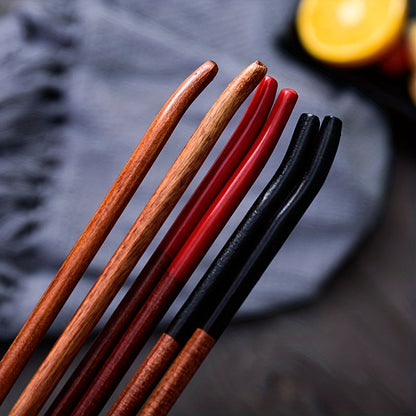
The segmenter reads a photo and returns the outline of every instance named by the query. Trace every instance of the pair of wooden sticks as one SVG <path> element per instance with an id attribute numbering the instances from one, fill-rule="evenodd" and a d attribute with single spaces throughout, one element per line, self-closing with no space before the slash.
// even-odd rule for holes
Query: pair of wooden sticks
<path id="1" fill-rule="evenodd" d="M 224 150 L 185 207 L 82 362 L 46 414 L 97 414 L 178 292 L 194 269 L 264 165 L 284 127 L 298 95 L 292 90 L 282 90 L 266 122 L 266 117 L 273 101 L 277 85 L 272 77 L 264 77 L 266 69 L 261 63 L 255 62 L 243 71 L 226 89 L 207 114 L 116 252 L 77 312 L 19 399 L 11 413 L 15 415 L 33 415 L 38 412 L 104 311 L 175 204 L 237 108 L 263 78 L 240 124 Z M 109 213 L 110 204 L 117 205 L 116 216 L 120 214 L 126 203 L 138 185 L 132 172 L 145 176 L 138 165 L 152 163 L 148 158 L 152 149 L 154 159 L 163 144 L 156 149 L 151 145 L 152 139 L 157 141 L 163 129 L 163 118 L 167 117 L 170 131 L 196 95 L 191 88 L 201 89 L 212 79 L 217 69 L 213 62 L 207 62 L 186 80 L 164 106 L 107 196 L 19 335 L 0 364 L 0 377 L 8 382 L 1 385 L 4 397 L 33 350 L 54 318 L 57 309 L 45 310 L 46 306 L 53 301 L 51 293 L 61 293 L 58 303 L 62 304 L 84 271 L 70 264 L 88 246 L 91 259 L 100 246 L 91 249 L 88 240 L 94 233 L 103 240 L 106 235 L 93 230 L 101 223 L 106 224 L 107 233 L 117 219 L 99 219 Z M 60 281 L 65 274 L 71 275 L 71 269 L 75 276 L 68 285 Z M 30 330 L 38 319 L 44 319 L 37 332 L 31 335 Z M 117 191 L 123 195 L 123 208 L 117 203 Z M 124 409 L 124 398 L 116 405 Z M 20 353 L 20 362 L 12 363 Z M 113 414 L 126 414 L 114 409 Z M 17 375 L 10 370 L 14 364 Z M 174 111 L 178 104 L 178 114 Z M 61 285 L 63 294 L 58 290 Z M 10 378 L 6 380 L 8 370 Z"/>

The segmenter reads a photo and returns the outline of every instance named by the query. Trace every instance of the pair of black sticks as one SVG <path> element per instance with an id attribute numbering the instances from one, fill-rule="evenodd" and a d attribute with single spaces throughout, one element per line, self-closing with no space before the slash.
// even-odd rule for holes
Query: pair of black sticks
<path id="1" fill-rule="evenodd" d="M 320 127 L 318 117 L 310 114 L 301 114 L 287 152 L 279 168 L 223 248 L 137 372 L 110 411 L 109 415 L 135 415 L 141 408 L 140 415 L 166 415 L 189 381 L 288 237 L 323 185 L 335 156 L 341 134 L 341 122 L 337 117 L 326 116 Z"/>

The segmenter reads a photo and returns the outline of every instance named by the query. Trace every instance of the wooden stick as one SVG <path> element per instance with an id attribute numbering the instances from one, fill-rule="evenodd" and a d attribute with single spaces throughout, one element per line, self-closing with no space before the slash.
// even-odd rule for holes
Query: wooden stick
<path id="1" fill-rule="evenodd" d="M 242 103 L 266 74 L 267 68 L 261 63 L 256 61 L 245 69 L 230 83 L 205 116 L 196 130 L 147 204 L 75 314 L 21 395 L 11 411 L 10 416 L 22 415 L 34 416 L 41 408 L 96 324 L 163 223 L 181 196 L 231 118 Z"/>
<path id="2" fill-rule="evenodd" d="M 217 341 L 206 332 L 198 328 L 187 342 L 154 391 L 138 415 L 141 416 L 166 416 L 207 356 Z"/>
<path id="3" fill-rule="evenodd" d="M 258 87 L 239 124 L 222 151 L 187 202 L 159 245 L 134 282 L 88 351 L 46 413 L 49 416 L 62 416 L 70 414 L 85 392 L 122 336 L 152 290 L 161 277 L 213 200 L 218 194 L 243 158 L 263 125 L 273 103 L 277 87 L 277 83 L 274 78 L 266 75 Z"/>
<path id="4" fill-rule="evenodd" d="M 148 397 L 169 367 L 180 352 L 188 339 L 182 343 L 165 331 L 160 337 L 150 352 L 111 408 L 107 416 L 135 416 L 143 405 Z"/>
<path id="5" fill-rule="evenodd" d="M 211 314 L 205 323 L 194 332 L 147 401 L 138 416 L 163 416 L 167 414 L 214 345 L 279 250 L 291 233 L 321 188 L 327 176 L 337 151 L 341 132 L 341 121 L 335 117 L 325 117 L 324 121 L 314 145 L 313 157 L 306 169 L 305 176 L 301 177 L 297 185 L 288 196 L 288 200 L 277 212 L 259 242 L 254 246 L 250 255 L 243 263 L 234 280 L 225 293 L 219 303 L 212 308 Z"/>
<path id="6" fill-rule="evenodd" d="M 270 156 L 285 126 L 297 99 L 296 91 L 286 89 L 281 91 L 263 128 L 250 150 L 190 235 L 165 273 L 148 298 L 88 389 L 78 404 L 71 416 L 81 416 L 94 415 L 102 408 L 125 373 L 132 363 L 154 329 L 205 254 L 244 196 L 256 179 Z"/>
<path id="7" fill-rule="evenodd" d="M 124 209 L 151 166 L 187 108 L 214 77 L 217 72 L 217 67 L 215 63 L 208 61 L 202 65 L 181 84 L 161 109 L 99 207 L 40 300 L 4 356 L 0 363 L 0 403 L 3 401 L 35 349 L 66 301 Z"/>
<path id="8" fill-rule="evenodd" d="M 147 398 L 177 355 L 196 329 L 204 324 L 215 306 L 219 303 L 241 267 L 268 228 L 272 219 L 284 203 L 287 197 L 299 182 L 305 169 L 319 126 L 319 119 L 312 115 L 302 115 L 298 122 L 286 154 L 276 173 L 261 193 L 188 298 L 121 394 L 109 412 L 111 416 L 135 416 Z"/>

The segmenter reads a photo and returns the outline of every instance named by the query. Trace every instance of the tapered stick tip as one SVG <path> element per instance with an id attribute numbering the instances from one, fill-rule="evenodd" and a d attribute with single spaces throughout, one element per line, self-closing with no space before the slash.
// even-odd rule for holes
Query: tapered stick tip
<path id="1" fill-rule="evenodd" d="M 238 77 L 234 78 L 234 82 L 236 82 L 245 88 L 246 88 L 248 84 L 252 86 L 248 90 L 254 89 L 264 77 L 267 73 L 267 68 L 264 64 L 259 61 L 254 61 L 249 65 L 242 70 Z M 242 80 L 246 80 L 243 83 Z"/>
<path id="2" fill-rule="evenodd" d="M 264 74 L 264 75 L 266 74 L 268 69 L 266 65 L 264 65 L 261 61 L 257 60 L 256 60 L 248 67 L 251 68 L 256 71 L 258 71 Z"/>
<path id="3" fill-rule="evenodd" d="M 263 67 L 266 71 L 267 69 L 266 65 L 264 65 L 260 60 L 257 60 L 253 62 L 253 65 L 258 65 L 256 66 Z"/>
<path id="4" fill-rule="evenodd" d="M 281 91 L 281 95 L 285 97 L 290 98 L 296 99 L 298 98 L 298 94 L 295 90 L 288 88 L 286 88 Z"/>
<path id="5" fill-rule="evenodd" d="M 201 66 L 201 68 L 212 71 L 216 73 L 218 72 L 218 66 L 215 62 L 211 60 L 206 60 Z"/>

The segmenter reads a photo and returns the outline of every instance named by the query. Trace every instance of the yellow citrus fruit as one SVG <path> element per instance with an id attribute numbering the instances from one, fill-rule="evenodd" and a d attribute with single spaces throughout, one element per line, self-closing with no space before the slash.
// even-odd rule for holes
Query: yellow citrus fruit
<path id="1" fill-rule="evenodd" d="M 299 39 L 306 51 L 319 60 L 335 65 L 346 66 L 355 66 L 374 62 L 389 50 L 400 38 L 408 12 L 408 0 L 302 0 L 299 5 L 296 17 L 296 26 Z"/>

